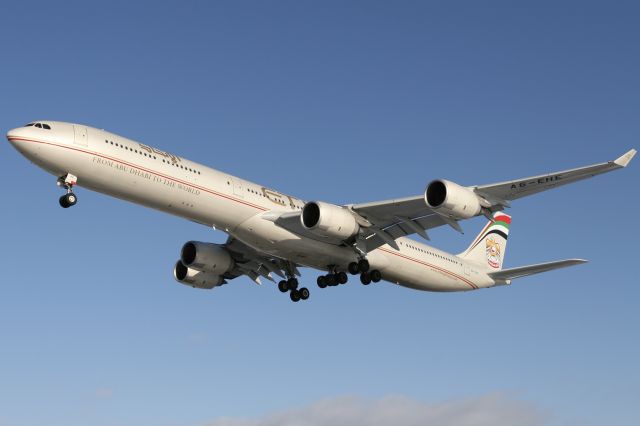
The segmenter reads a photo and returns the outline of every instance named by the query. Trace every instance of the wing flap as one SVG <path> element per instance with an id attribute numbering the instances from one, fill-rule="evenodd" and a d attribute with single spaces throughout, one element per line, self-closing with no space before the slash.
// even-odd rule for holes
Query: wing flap
<path id="1" fill-rule="evenodd" d="M 567 267 L 585 263 L 588 261 L 581 259 L 569 259 L 567 260 L 555 261 L 507 269 L 489 273 L 488 275 L 493 279 L 497 281 L 503 281 L 510 280 L 527 276 Z"/>

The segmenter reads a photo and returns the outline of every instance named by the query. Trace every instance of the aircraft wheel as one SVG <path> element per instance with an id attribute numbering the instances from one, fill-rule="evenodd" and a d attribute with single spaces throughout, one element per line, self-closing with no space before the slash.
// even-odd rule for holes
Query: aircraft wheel
<path id="1" fill-rule="evenodd" d="M 347 268 L 349 273 L 352 275 L 356 275 L 360 272 L 359 269 L 358 263 L 354 262 L 350 262 L 352 263 L 349 263 Z"/>
<path id="2" fill-rule="evenodd" d="M 61 196 L 59 200 L 59 204 L 64 208 L 68 208 L 75 205 L 77 202 L 77 196 L 73 193 L 68 193 L 62 196 Z"/>
<path id="3" fill-rule="evenodd" d="M 363 272 L 360 276 L 360 280 L 363 285 L 369 285 L 371 282 L 371 277 L 369 273 L 367 272 Z"/>
<path id="4" fill-rule="evenodd" d="M 301 298 L 299 291 L 294 289 L 290 293 L 290 299 L 294 302 L 298 302 Z"/>
<path id="5" fill-rule="evenodd" d="M 336 282 L 335 277 L 333 274 L 328 274 L 324 276 L 325 280 L 327 286 L 334 286 Z"/>
<path id="6" fill-rule="evenodd" d="M 344 272 L 338 272 L 336 275 L 337 282 L 340 284 L 346 284 L 348 281 L 348 275 Z"/>
<path id="7" fill-rule="evenodd" d="M 296 290 L 298 287 L 298 280 L 294 277 L 287 279 L 288 289 L 291 290 Z"/>
<path id="8" fill-rule="evenodd" d="M 281 280 L 278 284 L 278 289 L 282 292 L 284 293 L 288 291 L 289 290 L 287 281 L 285 280 Z"/>
<path id="9" fill-rule="evenodd" d="M 309 290 L 305 287 L 304 287 L 297 291 L 299 294 L 301 300 L 306 300 L 309 298 L 310 294 Z"/>
<path id="10" fill-rule="evenodd" d="M 375 283 L 378 283 L 382 278 L 381 274 L 379 270 L 372 270 L 370 273 L 371 281 Z"/>
<path id="11" fill-rule="evenodd" d="M 327 286 L 327 284 L 326 277 L 322 275 L 317 278 L 317 284 L 319 288 L 326 288 Z"/>
<path id="12" fill-rule="evenodd" d="M 358 262 L 358 268 L 359 272 L 363 273 L 369 271 L 370 267 L 370 265 L 367 259 L 360 259 Z"/>

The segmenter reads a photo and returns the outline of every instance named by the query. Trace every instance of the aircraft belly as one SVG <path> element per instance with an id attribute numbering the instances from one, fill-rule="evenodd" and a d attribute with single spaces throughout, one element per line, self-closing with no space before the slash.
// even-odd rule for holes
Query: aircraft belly
<path id="1" fill-rule="evenodd" d="M 263 219 L 261 214 L 257 214 L 240 224 L 232 234 L 241 241 L 257 250 L 259 250 L 274 256 L 290 260 L 298 264 L 315 268 L 326 270 L 329 265 L 338 265 L 344 269 L 349 262 L 356 260 L 356 253 L 349 248 L 323 243 L 296 235 L 278 226 L 271 221 Z"/>
<path id="2" fill-rule="evenodd" d="M 388 246 L 384 246 L 379 249 L 388 259 L 389 267 L 383 273 L 383 278 L 388 281 L 406 287 L 418 290 L 438 292 L 449 292 L 466 291 L 476 289 L 469 282 L 465 282 L 465 278 L 455 271 L 440 266 L 434 263 L 411 257 L 404 253 L 398 252 Z"/>

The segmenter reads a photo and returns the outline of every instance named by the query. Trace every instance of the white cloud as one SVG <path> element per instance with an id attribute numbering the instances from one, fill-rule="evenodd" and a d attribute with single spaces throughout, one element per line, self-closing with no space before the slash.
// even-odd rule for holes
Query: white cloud
<path id="1" fill-rule="evenodd" d="M 257 418 L 217 418 L 205 426 L 390 426 L 515 426 L 538 426 L 544 424 L 546 417 L 541 410 L 529 403 L 513 399 L 501 394 L 490 394 L 475 398 L 454 400 L 432 403 L 415 400 L 404 396 L 389 396 L 377 399 L 366 399 L 358 397 L 341 397 L 322 400 L 302 408 L 273 413 Z"/>

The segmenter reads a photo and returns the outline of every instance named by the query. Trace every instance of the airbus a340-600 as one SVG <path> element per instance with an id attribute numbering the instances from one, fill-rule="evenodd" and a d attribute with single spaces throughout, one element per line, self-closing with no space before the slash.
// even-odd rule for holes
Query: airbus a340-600
<path id="1" fill-rule="evenodd" d="M 613 161 L 526 178 L 486 185 L 464 186 L 442 179 L 430 181 L 423 195 L 357 204 L 337 205 L 326 202 L 303 200 L 106 131 L 84 125 L 43 120 L 10 130 L 6 135 L 9 141 L 22 155 L 57 178 L 57 184 L 65 190 L 59 202 L 64 209 L 75 205 L 78 199 L 73 189 L 78 186 L 169 213 L 224 232 L 229 236 L 225 244 L 191 241 L 184 244 L 174 270 L 174 278 L 180 283 L 203 289 L 213 289 L 245 274 L 259 284 L 261 278 L 273 281 L 279 276 L 277 287 L 295 302 L 309 298 L 309 290 L 298 283 L 299 267 L 310 267 L 322 271 L 316 282 L 320 288 L 345 284 L 350 274 L 358 276 L 364 286 L 383 280 L 413 289 L 432 291 L 465 291 L 510 284 L 512 279 L 586 262 L 578 258 L 507 269 L 502 268 L 511 219 L 504 211 L 513 200 L 627 166 L 636 153 L 633 149 Z M 445 225 L 461 232 L 459 221 L 481 215 L 487 216 L 489 222 L 466 250 L 456 256 L 406 237 L 415 234 L 429 241 L 427 230 Z"/>

